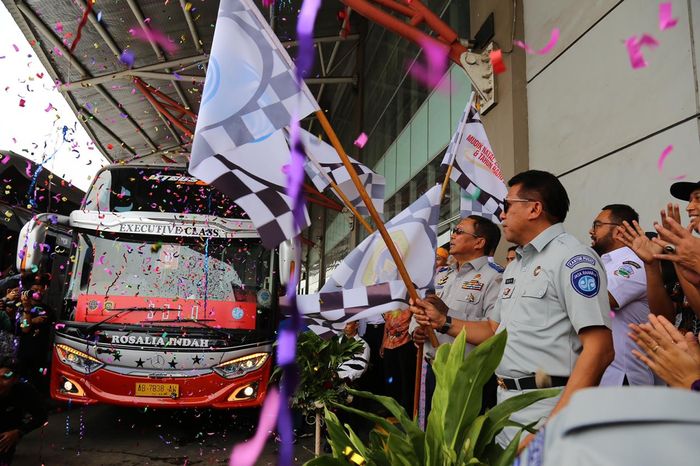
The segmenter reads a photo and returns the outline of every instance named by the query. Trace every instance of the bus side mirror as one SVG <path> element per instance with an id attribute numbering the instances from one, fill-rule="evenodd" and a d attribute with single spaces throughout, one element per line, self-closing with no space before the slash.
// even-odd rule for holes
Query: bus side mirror
<path id="1" fill-rule="evenodd" d="M 36 215 L 21 229 L 18 240 L 16 265 L 19 272 L 35 272 L 42 261 L 47 232 L 51 223 L 65 225 L 69 225 L 69 217 L 61 215 L 46 213 Z"/>
<path id="2" fill-rule="evenodd" d="M 280 283 L 285 286 L 290 282 L 291 278 L 295 272 L 296 266 L 295 262 L 297 249 L 292 240 L 287 240 L 279 245 L 279 271 Z"/>

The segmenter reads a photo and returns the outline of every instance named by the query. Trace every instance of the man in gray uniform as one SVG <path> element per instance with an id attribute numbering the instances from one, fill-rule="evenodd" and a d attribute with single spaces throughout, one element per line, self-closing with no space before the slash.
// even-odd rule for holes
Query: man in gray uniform
<path id="1" fill-rule="evenodd" d="M 501 282 L 501 273 L 495 264 L 488 261 L 488 257 L 498 246 L 501 234 L 498 226 L 489 220 L 479 216 L 473 215 L 465 218 L 452 230 L 449 252 L 456 261 L 452 264 L 438 269 L 435 279 L 435 289 L 437 297 L 433 302 L 446 311 L 445 323 L 435 331 L 439 344 L 452 342 L 457 334 L 458 322 L 469 321 L 486 321 L 491 318 Z M 424 353 L 427 360 L 431 361 L 435 355 L 435 350 L 426 338 L 423 329 L 413 319 L 409 328 L 415 342 L 424 344 Z M 435 386 L 434 375 L 428 366 L 425 375 L 425 395 L 421 396 L 426 414 L 430 409 L 430 403 Z M 492 407 L 495 403 L 495 380 L 484 389 L 483 407 Z M 467 352 L 483 340 L 470 340 L 467 345 Z"/>
<path id="2" fill-rule="evenodd" d="M 437 329 L 437 338 L 439 343 L 451 343 L 458 334 L 458 321 L 480 321 L 493 320 L 492 312 L 495 305 L 501 283 L 501 274 L 495 266 L 488 261 L 488 254 L 498 246 L 501 234 L 497 225 L 485 218 L 475 215 L 463 218 L 452 231 L 450 242 L 450 252 L 456 263 L 439 269 L 435 278 L 435 293 L 448 310 L 443 325 Z M 435 350 L 426 338 L 422 328 L 413 319 L 410 329 L 417 343 L 424 343 L 424 355 L 434 358 Z M 475 345 L 481 342 L 468 339 L 467 351 L 471 350 Z"/>
<path id="3" fill-rule="evenodd" d="M 493 322 L 464 322 L 468 339 L 496 331 L 508 330 L 508 339 L 502 360 L 495 373 L 499 378 L 498 403 L 503 402 L 524 392 L 546 387 L 565 387 L 560 396 L 540 401 L 514 414 L 510 420 L 525 424 L 541 421 L 554 414 L 566 405 L 574 392 L 584 387 L 595 386 L 614 355 L 610 323 L 605 273 L 594 252 L 564 231 L 562 223 L 568 212 L 569 200 L 565 189 L 554 175 L 543 171 L 532 170 L 515 175 L 509 182 L 509 189 L 501 216 L 506 240 L 520 245 L 516 251 L 516 258 L 505 270 L 499 298 L 493 312 Z M 429 323 L 435 328 L 442 327 L 444 320 L 432 304 L 424 300 L 411 307 L 419 323 Z M 507 428 L 498 437 L 499 444 L 506 447 L 518 430 L 514 428 Z M 536 382 L 535 373 L 542 375 Z"/>

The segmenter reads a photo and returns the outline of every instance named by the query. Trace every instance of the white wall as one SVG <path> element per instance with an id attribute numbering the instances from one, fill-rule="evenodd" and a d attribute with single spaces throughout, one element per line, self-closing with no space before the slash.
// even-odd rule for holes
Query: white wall
<path id="1" fill-rule="evenodd" d="M 561 28 L 560 42 L 554 50 L 545 56 L 527 56 L 527 87 L 530 167 L 549 171 L 561 176 L 572 202 L 566 229 L 587 243 L 589 226 L 601 206 L 612 203 L 628 203 L 639 212 L 644 226 L 649 230 L 661 207 L 671 199 L 668 190 L 674 176 L 686 175 L 688 180 L 700 180 L 700 131 L 698 125 L 699 105 L 697 64 L 700 59 L 700 0 L 673 0 L 673 15 L 679 19 L 676 29 L 658 31 L 658 0 L 591 1 L 567 0 L 526 0 L 524 4 L 525 40 L 537 49 L 547 42 L 552 26 Z M 650 66 L 637 70 L 631 69 L 624 42 L 630 35 L 650 32 L 661 44 L 656 50 L 642 49 Z M 657 158 L 669 143 L 675 146 L 661 174 L 657 169 Z"/>

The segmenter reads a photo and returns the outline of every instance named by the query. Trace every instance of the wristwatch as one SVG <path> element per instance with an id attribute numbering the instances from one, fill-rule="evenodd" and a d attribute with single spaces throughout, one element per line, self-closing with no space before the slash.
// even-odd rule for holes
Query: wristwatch
<path id="1" fill-rule="evenodd" d="M 450 316 L 448 314 L 444 323 L 437 331 L 442 334 L 446 334 L 448 332 L 452 325 L 452 320 Z"/>

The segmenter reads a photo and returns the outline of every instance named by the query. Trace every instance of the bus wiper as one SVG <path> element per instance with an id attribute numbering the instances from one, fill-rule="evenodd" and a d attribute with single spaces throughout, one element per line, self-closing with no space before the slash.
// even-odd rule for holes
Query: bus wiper
<path id="1" fill-rule="evenodd" d="M 102 320 L 91 325 L 85 330 L 89 333 L 92 332 L 94 329 L 111 320 L 127 312 L 136 311 L 142 311 L 159 310 L 163 310 L 159 308 L 145 307 L 130 307 L 128 308 L 116 308 L 111 311 L 120 311 L 115 314 L 110 315 Z"/>
<path id="2" fill-rule="evenodd" d="M 173 320 L 149 321 L 146 322 L 172 323 L 194 323 L 199 325 L 205 328 L 213 331 L 217 333 L 222 336 L 226 337 L 227 339 L 231 337 L 229 333 L 221 329 L 210 325 L 205 322 L 210 321 L 215 321 L 215 319 L 190 319 L 192 318 L 184 319 L 178 319 Z"/>

